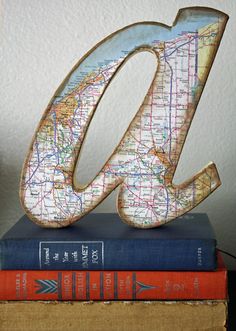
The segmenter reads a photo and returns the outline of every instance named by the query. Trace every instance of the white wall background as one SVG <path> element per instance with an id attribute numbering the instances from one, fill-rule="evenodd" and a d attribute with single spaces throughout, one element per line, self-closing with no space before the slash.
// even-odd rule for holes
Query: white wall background
<path id="1" fill-rule="evenodd" d="M 1 73 L 0 86 L 1 90 L 0 111 L 0 208 L 1 234 L 23 214 L 18 197 L 18 189 L 21 167 L 35 129 L 49 101 L 56 89 L 75 63 L 94 45 L 109 34 L 129 24 L 140 21 L 158 21 L 171 25 L 179 9 L 183 7 L 201 5 L 215 8 L 227 13 L 230 17 L 221 44 L 187 138 L 175 178 L 176 183 L 183 181 L 199 170 L 211 160 L 216 163 L 223 185 L 193 211 L 207 212 L 216 231 L 219 247 L 236 254 L 236 106 L 236 1 L 232 0 L 223 1 L 209 0 L 202 1 L 168 0 L 67 0 L 3 0 L 1 4 Z M 114 80 L 100 104 L 89 132 L 78 169 L 80 181 L 86 182 L 98 172 L 118 142 L 140 104 L 150 83 L 155 66 L 154 57 L 148 53 L 142 53 L 131 59 Z M 98 212 L 108 212 L 115 211 L 116 191 L 95 210 Z M 232 259 L 226 258 L 229 268 L 235 268 L 236 264 Z"/>

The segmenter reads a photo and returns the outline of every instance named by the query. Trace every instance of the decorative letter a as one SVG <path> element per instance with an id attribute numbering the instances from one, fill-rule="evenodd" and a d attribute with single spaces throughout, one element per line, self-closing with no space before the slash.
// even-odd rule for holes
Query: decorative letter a
<path id="1" fill-rule="evenodd" d="M 119 185 L 118 212 L 123 220 L 133 226 L 143 228 L 155 227 L 170 221 L 192 209 L 220 185 L 220 182 L 215 165 L 211 163 L 193 177 L 180 185 L 174 185 L 172 181 L 191 122 L 221 39 L 228 17 L 223 13 L 213 9 L 196 7 L 180 10 L 172 27 L 153 22 L 144 22 L 133 24 L 114 33 L 102 41 L 86 54 L 72 70 L 55 93 L 44 114 L 36 132 L 23 168 L 20 190 L 21 202 L 29 217 L 38 224 L 47 227 L 64 227 L 76 221 L 95 207 Z M 121 66 L 134 54 L 142 51 L 148 51 L 153 53 L 157 60 L 157 68 L 151 85 L 143 102 L 116 149 L 94 180 L 85 187 L 76 186 L 73 177 L 76 164 L 85 135 L 97 105 L 110 82 Z"/>

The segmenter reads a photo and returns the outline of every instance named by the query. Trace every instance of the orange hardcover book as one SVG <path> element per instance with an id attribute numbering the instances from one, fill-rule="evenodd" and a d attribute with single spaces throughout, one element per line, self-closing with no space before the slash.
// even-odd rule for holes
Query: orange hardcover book
<path id="1" fill-rule="evenodd" d="M 0 300 L 74 300 L 78 301 L 93 300 L 181 300 L 202 300 L 206 299 L 215 300 L 225 300 L 227 297 L 227 272 L 220 255 L 218 255 L 218 267 L 216 271 L 56 271 L 16 270 L 0 271 Z"/>

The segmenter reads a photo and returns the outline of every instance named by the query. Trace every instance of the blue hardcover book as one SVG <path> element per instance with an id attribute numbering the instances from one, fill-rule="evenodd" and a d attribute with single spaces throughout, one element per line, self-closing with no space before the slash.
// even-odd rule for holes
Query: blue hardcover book
<path id="1" fill-rule="evenodd" d="M 216 239 L 207 215 L 197 213 L 185 215 L 169 223 L 158 228 L 148 229 L 135 229 L 122 222 L 117 214 L 106 214 L 89 214 L 81 220 L 67 228 L 53 229 L 42 228 L 30 221 L 27 216 L 23 216 L 3 237 L 0 242 L 0 261 L 2 270 L 19 269 L 64 270 L 214 270 L 216 266 Z"/>

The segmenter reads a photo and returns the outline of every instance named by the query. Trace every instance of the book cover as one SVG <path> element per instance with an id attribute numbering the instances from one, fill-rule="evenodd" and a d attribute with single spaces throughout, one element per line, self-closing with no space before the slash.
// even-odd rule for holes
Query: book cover
<path id="1" fill-rule="evenodd" d="M 218 269 L 215 271 L 117 271 L 53 271 L 16 270 L 0 271 L 0 300 L 74 300 L 78 301 L 89 300 L 176 300 L 191 299 L 200 300 L 207 299 L 222 300 L 227 298 L 227 271 L 219 255 Z"/>
<path id="2" fill-rule="evenodd" d="M 123 330 L 135 331 L 140 330 L 160 330 L 164 331 L 175 330 L 189 330 L 193 331 L 202 330 L 226 330 L 227 306 L 227 301 L 192 301 L 171 302 L 167 301 L 137 302 L 96 302 L 87 304 L 83 302 L 10 302 L 0 302 L 0 318 L 4 330 L 16 330 L 20 331 L 31 330 L 43 331 L 48 330 L 67 330 L 74 331 L 81 330 L 85 331 L 98 330 L 118 331 Z"/>
<path id="3" fill-rule="evenodd" d="M 79 331 L 77 330 L 89 331 L 93 330 L 100 331 L 116 331 L 127 330 L 131 331 L 156 330 L 166 331 L 173 330 L 178 331 L 189 330 L 194 331 L 205 330 L 220 331 L 226 330 L 227 306 L 227 301 L 205 301 L 140 301 L 132 302 L 128 301 L 106 302 L 44 302 L 40 301 L 22 302 L 10 302 L 0 301 L 0 318 L 2 329 L 11 331 L 15 330 L 20 331 L 29 331 L 62 330 Z"/>
<path id="4" fill-rule="evenodd" d="M 123 223 L 117 214 L 89 214 L 77 223 L 63 229 L 50 229 L 42 228 L 30 221 L 27 216 L 23 216 L 3 237 L 0 242 L 1 259 L 1 270 L 12 270 L 16 269 L 23 270 L 128 270 L 214 270 L 216 266 L 216 239 L 207 214 L 195 214 L 187 214 L 170 223 L 158 228 L 144 230 L 133 228 Z"/>

